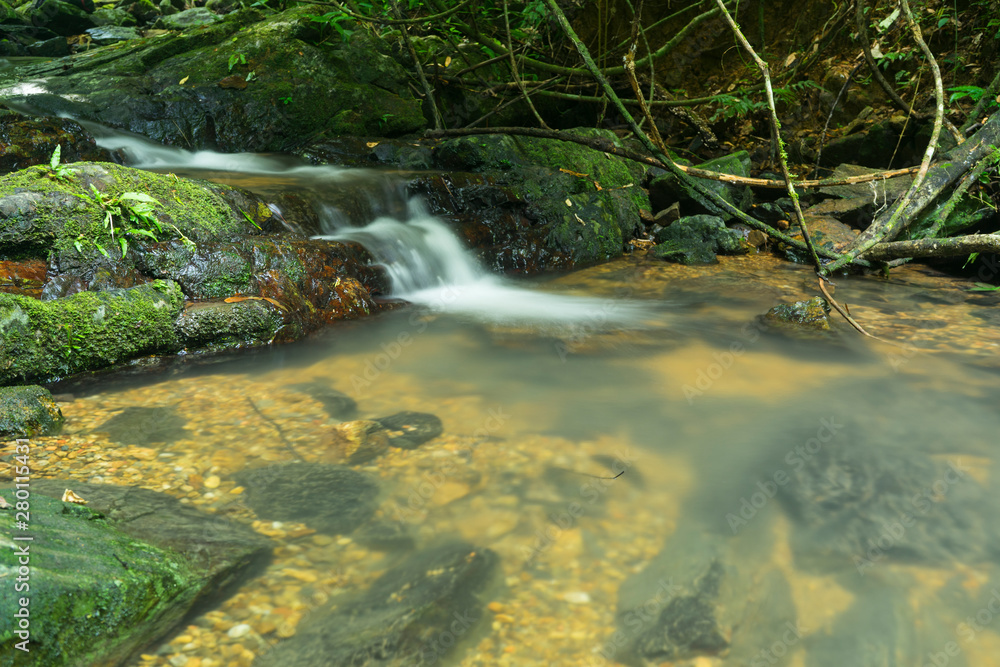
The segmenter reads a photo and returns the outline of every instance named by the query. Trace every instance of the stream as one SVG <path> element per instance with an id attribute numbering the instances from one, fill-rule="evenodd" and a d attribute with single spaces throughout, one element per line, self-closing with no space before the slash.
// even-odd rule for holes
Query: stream
<path id="1" fill-rule="evenodd" d="M 330 331 L 311 340 L 165 375 L 112 383 L 62 400 L 69 456 L 53 444 L 43 474 L 93 482 L 144 486 L 253 525 L 278 543 L 273 564 L 222 604 L 201 614 L 134 665 L 186 667 L 320 663 L 286 652 L 297 638 L 317 635 L 310 616 L 350 602 L 415 550 L 460 539 L 495 558 L 494 572 L 475 590 L 476 618 L 422 638 L 421 665 L 803 665 L 1000 665 L 1000 486 L 997 482 L 999 296 L 966 291 L 969 284 L 914 265 L 894 270 L 890 278 L 840 278 L 836 295 L 865 327 L 896 344 L 867 341 L 838 321 L 829 335 L 805 337 L 766 325 L 757 317 L 773 306 L 818 294 L 811 270 L 763 255 L 721 258 L 721 265 L 686 267 L 634 255 L 563 276 L 517 281 L 488 274 L 441 221 L 398 193 L 390 174 L 305 165 L 277 157 L 188 153 L 114 135 L 100 139 L 104 147 L 125 149 L 133 165 L 238 184 L 265 193 L 279 186 L 307 191 L 325 220 L 319 237 L 360 242 L 387 269 L 395 297 L 410 304 Z M 255 490 L 238 478 L 241 470 L 289 462 L 339 463 L 329 443 L 331 429 L 346 418 L 372 420 L 402 412 L 428 413 L 440 419 L 443 432 L 415 448 L 397 448 L 355 467 L 378 481 L 378 503 L 370 523 L 349 534 L 329 534 L 302 522 L 264 517 L 243 500 Z M 373 199 L 366 220 L 346 220 L 327 193 L 340 188 L 363 189 Z M 122 414 L 156 415 L 156 428 L 115 428 Z"/>

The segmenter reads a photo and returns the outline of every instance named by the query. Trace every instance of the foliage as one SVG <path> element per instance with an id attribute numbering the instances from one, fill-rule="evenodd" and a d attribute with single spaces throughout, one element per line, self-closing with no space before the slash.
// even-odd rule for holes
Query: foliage
<path id="1" fill-rule="evenodd" d="M 74 172 L 65 165 L 61 164 L 61 145 L 57 145 L 54 150 L 50 158 L 50 169 L 54 178 L 64 181 L 68 181 L 72 180 L 74 176 Z"/>
<path id="2" fill-rule="evenodd" d="M 163 232 L 162 224 L 154 214 L 154 207 L 161 204 L 158 200 L 146 194 L 137 192 L 124 192 L 118 195 L 109 195 L 100 191 L 91 183 L 90 193 L 76 196 L 97 204 L 105 213 L 103 225 L 109 233 L 112 244 L 117 243 L 124 258 L 129 248 L 128 237 L 147 237 L 155 241 L 159 240 L 157 235 Z M 109 256 L 100 238 L 88 238 L 82 233 L 73 244 L 80 253 L 87 242 L 92 243 L 104 255 Z M 193 248 L 194 244 L 173 223 L 168 223 L 179 235 L 186 247 Z"/>

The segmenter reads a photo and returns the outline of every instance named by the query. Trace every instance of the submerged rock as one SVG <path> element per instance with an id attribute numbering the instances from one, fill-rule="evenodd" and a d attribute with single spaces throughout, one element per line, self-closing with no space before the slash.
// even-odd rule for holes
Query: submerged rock
<path id="1" fill-rule="evenodd" d="M 134 658 L 146 647 L 171 631 L 194 606 L 218 599 L 269 558 L 271 542 L 244 527 L 180 504 L 175 498 L 144 489 L 88 484 L 62 480 L 31 480 L 31 542 L 14 542 L 14 512 L 0 512 L 4 537 L 0 538 L 0 571 L 14 572 L 19 567 L 15 548 L 29 546 L 31 562 L 30 593 L 30 664 L 56 667 L 85 664 L 120 665 Z M 7 657 L 13 657 L 15 637 L 13 622 L 0 626 L 0 639 L 8 649 Z M 16 595 L 0 595 L 0 614 L 12 620 L 19 601 Z M 58 501 L 67 487 L 89 502 L 86 506 Z M 13 490 L 0 490 L 6 501 L 14 502 Z"/>
<path id="2" fill-rule="evenodd" d="M 443 431 L 442 420 L 433 414 L 409 411 L 405 411 L 386 417 L 375 419 L 383 428 L 388 430 L 388 444 L 393 447 L 405 449 L 414 449 L 434 438 L 438 437 Z"/>
<path id="3" fill-rule="evenodd" d="M 276 667 L 283 664 L 301 667 L 423 667 L 439 664 L 464 639 L 470 638 L 483 613 L 484 602 L 479 596 L 495 576 L 498 558 L 491 550 L 476 548 L 464 542 L 451 542 L 417 552 L 378 578 L 368 590 L 351 602 L 339 602 L 314 612 L 300 624 L 294 637 L 261 656 L 253 663 L 255 667 Z"/>
<path id="4" fill-rule="evenodd" d="M 333 427 L 324 440 L 323 449 L 331 448 L 338 452 L 341 458 L 351 465 L 358 465 L 374 459 L 388 450 L 389 440 L 385 427 L 376 421 L 364 420 L 355 420 L 341 423 Z"/>
<path id="5" fill-rule="evenodd" d="M 0 387 L 0 439 L 43 436 L 58 433 L 65 421 L 60 409 L 49 391 L 41 387 L 33 386 Z"/>
<path id="6" fill-rule="evenodd" d="M 245 470 L 235 476 L 240 485 L 245 487 L 249 505 L 261 519 L 302 522 L 321 533 L 334 534 L 350 533 L 373 516 L 376 508 L 379 489 L 377 482 L 368 475 L 344 466 L 321 464 L 293 463 Z"/>
<path id="7" fill-rule="evenodd" d="M 871 442 L 863 434 L 838 432 L 822 442 L 813 437 L 803 455 L 795 458 L 789 482 L 778 489 L 778 497 L 797 524 L 792 541 L 797 557 L 802 563 L 828 568 L 831 562 L 854 567 L 862 574 L 886 560 L 936 565 L 993 562 L 1000 557 L 1000 528 L 994 519 L 1000 512 L 1000 495 L 980 485 L 970 474 L 970 469 L 959 456 L 940 461 L 909 447 Z"/>
<path id="8" fill-rule="evenodd" d="M 357 403 L 347 395 L 320 382 L 290 384 L 289 388 L 306 395 L 321 403 L 329 416 L 336 419 L 349 419 L 357 413 Z"/>
<path id="9" fill-rule="evenodd" d="M 734 664 L 745 664 L 759 656 L 775 638 L 791 631 L 794 645 L 803 635 L 798 627 L 789 585 L 779 571 L 762 563 L 751 550 L 743 549 L 718 536 L 706 534 L 697 528 L 681 529 L 669 538 L 667 548 L 652 560 L 641 572 L 626 579 L 619 591 L 617 619 L 620 630 L 606 642 L 600 653 L 605 659 L 644 665 L 655 665 L 723 655 Z"/>
<path id="10" fill-rule="evenodd" d="M 146 446 L 155 443 L 168 444 L 186 435 L 186 420 L 179 416 L 173 407 L 139 407 L 134 406 L 126 408 L 95 428 L 94 431 L 106 433 L 111 441 L 127 445 Z"/>

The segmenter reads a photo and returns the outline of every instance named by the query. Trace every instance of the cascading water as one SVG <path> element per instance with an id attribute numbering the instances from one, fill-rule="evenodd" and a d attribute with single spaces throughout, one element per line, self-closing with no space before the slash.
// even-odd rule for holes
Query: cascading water
<path id="1" fill-rule="evenodd" d="M 543 292 L 519 287 L 487 272 L 441 220 L 429 214 L 419 202 L 407 202 L 406 221 L 383 213 L 403 208 L 399 180 L 376 171 L 323 165 L 311 165 L 287 156 L 246 153 L 228 154 L 205 150 L 193 151 L 160 145 L 147 139 L 80 120 L 95 137 L 100 147 L 123 152 L 131 166 L 154 170 L 171 169 L 220 181 L 225 173 L 264 175 L 269 182 L 260 187 L 268 191 L 274 182 L 306 188 L 328 227 L 318 239 L 355 241 L 363 245 L 387 270 L 392 283 L 392 296 L 442 312 L 458 314 L 486 321 L 518 324 L 571 326 L 586 323 L 589 327 L 618 326 L 637 326 L 652 315 L 642 304 L 614 299 L 599 299 Z M 368 183 L 364 220 L 351 220 L 341 209 L 336 199 L 357 198 L 360 182 Z M 353 226 L 371 220 L 365 227 Z"/>
<path id="2" fill-rule="evenodd" d="M 355 241 L 364 246 L 386 269 L 392 281 L 392 296 L 439 311 L 470 316 L 480 320 L 508 323 L 568 325 L 583 322 L 635 326 L 650 315 L 639 303 L 616 300 L 607 300 L 549 293 L 521 288 L 485 271 L 444 222 L 428 213 L 419 202 L 411 200 L 408 221 L 382 217 L 363 227 L 343 227 L 318 238 Z"/>

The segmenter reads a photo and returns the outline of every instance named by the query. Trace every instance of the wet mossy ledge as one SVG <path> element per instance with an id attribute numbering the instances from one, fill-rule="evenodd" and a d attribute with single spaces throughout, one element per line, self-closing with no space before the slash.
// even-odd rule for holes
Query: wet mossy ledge
<path id="1" fill-rule="evenodd" d="M 290 195 L 268 200 L 238 188 L 165 174 L 150 173 L 114 164 L 80 162 L 54 170 L 46 166 L 35 166 L 0 177 L 0 258 L 8 267 L 44 261 L 48 266 L 39 299 L 23 294 L 0 293 L 0 384 L 49 383 L 79 373 L 99 370 L 149 355 L 230 350 L 297 340 L 338 320 L 362 316 L 378 309 L 371 294 L 384 289 L 381 278 L 368 264 L 368 256 L 360 247 L 312 240 L 286 227 L 284 215 L 298 222 L 315 215 L 306 203 Z M 128 206 L 144 199 L 128 199 L 130 192 L 145 198 L 151 218 L 141 225 L 128 221 Z M 280 220 L 269 204 L 278 201 L 284 214 Z M 113 237 L 107 222 L 109 213 L 117 231 Z"/>

